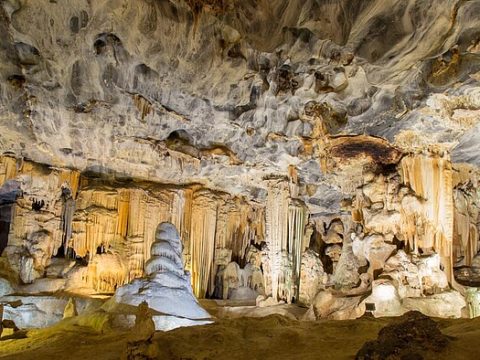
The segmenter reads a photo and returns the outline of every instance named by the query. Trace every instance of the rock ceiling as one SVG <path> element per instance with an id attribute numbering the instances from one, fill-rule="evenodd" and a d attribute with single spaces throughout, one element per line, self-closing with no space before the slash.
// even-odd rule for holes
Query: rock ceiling
<path id="1" fill-rule="evenodd" d="M 299 197 L 305 201 L 312 213 L 339 212 L 338 202 L 351 187 L 342 176 L 332 176 L 331 159 L 335 170 L 344 163 L 369 157 L 380 163 L 392 163 L 405 153 L 435 145 L 450 152 L 454 161 L 480 165 L 478 138 L 480 106 L 480 30 L 478 26 L 479 1 L 426 1 L 374 0 L 357 2 L 317 0 L 211 1 L 181 0 L 105 1 L 3 0 L 0 15 L 0 77 L 0 151 L 55 166 L 165 183 L 182 184 L 195 183 L 262 201 L 266 198 L 265 178 L 289 175 L 294 167 L 300 188 Z"/>

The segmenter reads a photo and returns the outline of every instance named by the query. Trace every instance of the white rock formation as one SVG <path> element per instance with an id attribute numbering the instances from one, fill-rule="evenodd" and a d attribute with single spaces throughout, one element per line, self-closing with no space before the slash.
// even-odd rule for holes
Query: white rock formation
<path id="1" fill-rule="evenodd" d="M 117 289 L 113 297 L 105 304 L 104 309 L 111 312 L 118 311 L 122 304 L 136 306 L 145 301 L 154 312 L 153 318 L 156 330 L 168 331 L 178 327 L 198 325 L 212 323 L 211 317 L 199 304 L 193 293 L 190 281 L 190 274 L 184 271 L 182 259 L 182 245 L 180 237 L 174 225 L 165 222 L 158 225 L 155 235 L 155 240 L 151 248 L 151 257 L 147 262 L 145 266 L 146 277 L 138 279 Z"/>
<path id="2" fill-rule="evenodd" d="M 18 328 L 41 328 L 50 326 L 60 321 L 64 318 L 64 312 L 69 302 L 66 298 L 50 296 L 34 295 L 36 296 L 26 296 L 8 295 L 0 298 L 0 302 L 4 304 L 4 319 L 12 320 Z M 71 301 L 75 301 L 75 313 L 80 315 L 89 312 L 94 311 L 102 305 L 102 301 L 90 298 L 76 298 Z"/>
<path id="3" fill-rule="evenodd" d="M 364 302 L 367 310 L 371 312 L 375 317 L 392 316 L 399 316 L 403 314 L 407 311 L 402 305 L 401 299 L 398 294 L 398 290 L 392 282 L 388 280 L 380 279 L 382 280 L 375 280 L 372 285 L 372 294 L 366 298 Z"/>
<path id="4" fill-rule="evenodd" d="M 14 290 L 8 280 L 3 278 L 0 278 L 0 297 L 7 295 L 8 295 L 14 292 Z"/>
<path id="5" fill-rule="evenodd" d="M 413 298 L 404 298 L 402 303 L 406 310 L 417 310 L 428 316 L 440 318 L 459 318 L 463 316 L 466 309 L 467 304 L 464 297 L 457 291 L 452 290 L 441 293 L 423 297 Z"/>

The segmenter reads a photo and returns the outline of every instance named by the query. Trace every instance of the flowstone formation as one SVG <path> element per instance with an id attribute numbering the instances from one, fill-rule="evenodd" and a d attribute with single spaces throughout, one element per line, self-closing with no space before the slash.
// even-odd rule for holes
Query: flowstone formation
<path id="1" fill-rule="evenodd" d="M 77 299 L 109 298 L 125 285 L 154 274 L 151 259 L 157 225 L 168 221 L 178 229 L 182 251 L 176 251 L 174 272 L 189 271 L 194 297 L 253 306 L 301 304 L 310 308 L 304 318 L 354 319 L 368 312 L 376 316 L 397 316 L 414 309 L 438 317 L 474 317 L 480 315 L 480 200 L 479 181 L 480 56 L 479 1 L 415 0 L 326 1 L 308 0 L 241 1 L 237 0 L 142 0 L 72 1 L 2 0 L 0 6 L 0 302 L 5 305 L 4 317 L 20 319 L 21 327 L 50 325 L 62 316 L 68 298 L 75 296 L 79 314 L 86 305 Z"/>
<path id="2" fill-rule="evenodd" d="M 178 327 L 198 325 L 211 323 L 211 317 L 199 304 L 193 293 L 190 281 L 190 274 L 184 271 L 182 259 L 182 245 L 178 232 L 173 224 L 165 222 L 158 225 L 155 235 L 155 240 L 151 248 L 151 257 L 145 264 L 146 277 L 138 279 L 117 289 L 114 295 L 103 307 L 107 311 L 115 313 L 122 309 L 123 304 L 134 306 L 148 306 L 153 312 L 153 320 L 156 330 L 168 331 Z"/>

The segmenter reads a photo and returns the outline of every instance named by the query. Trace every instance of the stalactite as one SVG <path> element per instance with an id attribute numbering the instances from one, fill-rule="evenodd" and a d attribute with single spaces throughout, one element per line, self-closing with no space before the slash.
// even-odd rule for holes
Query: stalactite
<path id="1" fill-rule="evenodd" d="M 190 237 L 191 227 L 192 211 L 193 195 L 194 191 L 190 187 L 185 189 L 181 189 L 175 192 L 173 199 L 171 210 L 172 218 L 172 222 L 177 228 L 181 238 L 183 246 L 183 253 L 184 269 L 187 271 L 191 271 L 191 244 Z"/>
<path id="2" fill-rule="evenodd" d="M 226 250 L 231 249 L 232 241 L 232 234 L 228 234 L 229 230 L 229 219 L 237 214 L 235 207 L 232 203 L 226 202 L 224 198 L 220 198 L 217 204 L 218 208 L 217 213 L 214 247 L 214 259 L 210 273 L 208 289 L 209 288 L 208 296 L 212 296 L 215 291 L 215 286 L 218 270 L 222 267 L 228 265 L 232 259 L 232 250 Z M 224 276 L 229 268 L 227 267 L 224 271 Z M 228 284 L 224 283 L 224 287 Z M 238 267 L 238 264 L 234 264 Z"/>
<path id="3" fill-rule="evenodd" d="M 118 216 L 116 233 L 124 238 L 127 234 L 127 230 L 129 214 L 129 209 L 130 191 L 126 189 L 120 189 L 118 195 L 118 205 L 117 209 L 118 211 Z"/>
<path id="4" fill-rule="evenodd" d="M 159 223 L 167 221 L 171 223 L 171 215 L 170 210 L 173 199 L 173 194 L 168 191 L 161 191 L 156 194 L 156 197 L 148 197 L 145 206 L 145 211 L 144 254 L 144 259 L 148 260 L 151 256 L 150 250 L 152 245 L 155 240 L 155 230 Z"/>
<path id="5" fill-rule="evenodd" d="M 194 294 L 198 297 L 204 297 L 208 290 L 211 271 L 214 258 L 215 240 L 217 213 L 217 202 L 214 196 L 204 191 L 195 192 L 192 208 L 191 252 L 192 258 L 192 283 Z"/>
<path id="6" fill-rule="evenodd" d="M 3 186 L 6 181 L 10 180 L 15 178 L 17 174 L 17 170 L 16 159 L 12 157 L 4 156 L 0 156 L 0 186 Z"/>
<path id="7" fill-rule="evenodd" d="M 474 203 L 472 198 L 473 196 L 457 188 L 454 193 L 455 207 L 454 235 L 453 242 L 455 259 L 463 258 L 464 265 L 471 266 L 473 257 L 479 252 L 477 220 L 479 219 L 479 213 L 478 209 Z"/>
<path id="8" fill-rule="evenodd" d="M 288 230 L 289 245 L 287 250 L 292 254 L 293 266 L 293 280 L 295 284 L 295 298 L 298 299 L 300 282 L 301 260 L 303 249 L 303 243 L 305 228 L 305 223 L 306 211 L 303 205 L 296 202 L 292 201 L 289 207 Z"/>
<path id="9" fill-rule="evenodd" d="M 66 185 L 70 190 L 72 198 L 76 199 L 77 194 L 79 186 L 80 178 L 80 172 L 75 170 L 67 170 L 63 169 L 59 171 L 59 188 Z"/>
<path id="10" fill-rule="evenodd" d="M 241 200 L 229 197 L 223 206 L 223 210 L 226 214 L 223 232 L 225 237 L 224 240 L 219 247 L 224 248 L 232 249 L 232 259 L 242 266 L 245 266 L 245 260 L 246 250 L 250 242 L 250 241 L 257 242 L 257 236 L 255 231 L 251 231 L 249 219 L 250 215 L 251 207 Z"/>
<path id="11" fill-rule="evenodd" d="M 134 103 L 141 115 L 141 119 L 144 120 L 146 116 L 148 116 L 152 111 L 152 104 L 146 99 L 142 96 L 138 94 L 134 94 L 136 95 L 133 95 L 133 101 Z"/>
<path id="12" fill-rule="evenodd" d="M 171 214 L 170 212 L 173 196 L 170 191 L 166 190 L 148 194 L 143 189 L 128 189 L 129 199 L 128 208 L 125 208 L 127 232 L 127 245 L 129 257 L 129 275 L 130 279 L 142 276 L 145 262 L 150 258 L 150 251 L 151 245 L 155 239 L 155 230 L 158 223 L 171 220 Z"/>
<path id="13" fill-rule="evenodd" d="M 126 220 L 125 196 L 126 192 L 121 189 L 119 191 L 103 190 L 85 190 L 81 192 L 76 202 L 78 211 L 75 212 L 73 223 L 72 246 L 77 256 L 84 257 L 88 254 L 88 258 L 90 261 L 97 252 L 97 248 L 102 247 L 107 248 L 111 245 L 115 244 L 120 248 L 126 230 L 125 226 Z"/>
<path id="14" fill-rule="evenodd" d="M 282 253 L 287 252 L 288 234 L 288 215 L 289 193 L 288 184 L 281 180 L 269 180 L 266 210 L 266 243 L 268 247 L 267 260 L 268 264 L 265 268 L 264 272 L 266 289 L 266 293 L 270 295 L 275 299 L 279 299 L 279 285 L 280 281 L 283 276 L 282 271 Z"/>
<path id="15" fill-rule="evenodd" d="M 408 238 L 412 238 L 413 232 L 409 227 L 415 225 L 417 229 L 414 240 L 414 248 L 433 248 L 441 255 L 443 264 L 449 280 L 453 280 L 452 248 L 454 216 L 452 170 L 450 161 L 447 155 L 432 153 L 428 155 L 422 154 L 404 157 L 401 162 L 401 167 L 404 184 L 410 187 L 420 199 L 416 214 L 409 212 L 403 212 L 403 216 L 410 217 L 403 223 L 409 226 L 404 231 Z M 418 232 L 420 216 L 424 231 Z"/>
<path id="16" fill-rule="evenodd" d="M 144 220 L 145 216 L 145 208 L 144 206 L 146 195 L 144 191 L 140 189 L 131 189 L 129 192 L 129 205 L 128 212 L 127 231 L 129 262 L 128 266 L 129 268 L 129 276 L 130 280 L 142 276 L 145 262 L 146 261 L 144 253 L 144 234 L 145 224 Z"/>
<path id="17" fill-rule="evenodd" d="M 68 251 L 69 246 L 69 242 L 72 236 L 72 226 L 73 218 L 75 211 L 75 201 L 70 197 L 65 200 L 63 205 L 62 212 L 61 220 L 62 238 L 62 243 L 65 256 L 69 256 Z"/>
<path id="18" fill-rule="evenodd" d="M 90 262 L 88 266 L 87 279 L 87 283 L 91 285 L 98 293 L 113 293 L 117 287 L 125 284 L 128 280 L 128 270 L 126 265 L 119 254 L 103 254 L 99 255 L 95 255 Z"/>

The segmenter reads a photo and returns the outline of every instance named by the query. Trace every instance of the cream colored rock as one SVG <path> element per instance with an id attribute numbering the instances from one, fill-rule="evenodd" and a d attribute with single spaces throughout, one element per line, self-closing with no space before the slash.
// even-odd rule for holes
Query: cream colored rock
<path id="1" fill-rule="evenodd" d="M 340 245 L 336 244 L 335 245 L 331 245 L 326 248 L 325 251 L 325 255 L 329 256 L 335 264 L 338 262 L 341 256 L 342 252 L 342 248 Z"/>
<path id="2" fill-rule="evenodd" d="M 399 316 L 408 311 L 403 307 L 401 299 L 394 284 L 390 281 L 381 279 L 382 280 L 375 280 L 372 285 L 372 294 L 365 299 L 364 302 L 366 307 L 375 317 L 394 316 Z"/>
<path id="3" fill-rule="evenodd" d="M 19 306 L 4 305 L 4 319 L 12 320 L 18 328 L 41 328 L 50 326 L 62 320 L 65 307 L 67 303 L 67 299 L 61 299 L 50 296 L 25 296 L 19 297 L 8 296 L 2 298 L 2 302 L 12 301 L 10 302 L 18 301 L 22 304 Z"/>
<path id="4" fill-rule="evenodd" d="M 34 258 L 30 256 L 22 256 L 20 260 L 20 271 L 19 275 L 21 280 L 24 284 L 28 284 L 32 283 L 35 279 L 40 277 L 40 275 L 34 268 Z"/>
<path id="5" fill-rule="evenodd" d="M 299 295 L 299 301 L 304 304 L 310 305 L 317 293 L 325 286 L 328 281 L 328 274 L 324 273 L 323 265 L 318 254 L 311 250 L 307 250 L 302 256 L 301 273 Z"/>
<path id="6" fill-rule="evenodd" d="M 462 314 L 467 305 L 464 297 L 458 292 L 454 290 L 424 297 L 416 298 L 405 298 L 402 303 L 405 308 L 409 310 L 417 310 L 428 316 L 442 318 L 458 318 L 462 317 Z"/>
<path id="7" fill-rule="evenodd" d="M 0 279 L 0 297 L 7 295 L 8 295 L 14 292 L 14 290 L 10 283 L 7 279 L 1 278 Z"/>
<path id="8" fill-rule="evenodd" d="M 383 178 L 383 176 L 377 176 L 374 181 L 369 183 L 362 187 L 362 190 L 366 197 L 367 196 L 372 203 L 383 203 L 384 200 L 386 195 L 386 184 Z"/>
<path id="9" fill-rule="evenodd" d="M 320 291 L 315 298 L 310 308 L 303 318 L 307 320 L 325 319 L 340 320 L 355 319 L 363 315 L 365 311 L 365 307 L 361 301 L 361 297 L 348 297 L 336 296 L 330 290 Z"/>
<path id="10" fill-rule="evenodd" d="M 261 307 L 268 307 L 280 304 L 284 304 L 286 302 L 282 301 L 279 301 L 275 299 L 272 297 L 268 297 L 264 295 L 259 295 L 256 299 L 256 306 Z"/>
<path id="11" fill-rule="evenodd" d="M 371 235 L 364 238 L 363 241 L 364 242 L 363 249 L 364 257 L 368 260 L 369 264 L 369 271 L 372 275 L 375 271 L 382 270 L 384 267 L 385 261 L 389 258 L 393 251 L 396 250 L 396 246 L 391 244 L 386 243 L 384 237 L 381 235 Z"/>
<path id="12" fill-rule="evenodd" d="M 75 301 L 73 298 L 69 298 L 68 302 L 65 307 L 63 314 L 63 319 L 70 318 L 78 315 L 76 307 Z"/>
<path id="13" fill-rule="evenodd" d="M 468 314 L 470 318 L 474 318 L 480 316 L 480 293 L 478 289 L 479 288 L 467 288 L 466 291 L 465 300 L 467 304 L 467 306 Z"/>
<path id="14" fill-rule="evenodd" d="M 341 255 L 335 268 L 333 276 L 333 280 L 335 284 L 335 289 L 350 289 L 358 286 L 360 282 L 359 274 L 358 272 L 359 264 L 357 259 L 353 252 L 351 236 L 347 236 L 345 240 L 341 251 Z"/>
<path id="15" fill-rule="evenodd" d="M 331 222 L 327 231 L 324 235 L 323 237 L 323 241 L 328 244 L 338 244 L 343 242 L 344 227 L 343 224 L 340 220 L 335 220 Z"/>
<path id="16" fill-rule="evenodd" d="M 401 298 L 412 297 L 420 297 L 424 295 L 428 295 L 441 292 L 449 288 L 448 281 L 445 273 L 440 268 L 440 260 L 438 254 L 422 257 L 415 257 L 412 261 L 403 250 L 399 250 L 396 255 L 391 257 L 386 263 L 384 269 L 384 274 L 393 279 L 396 287 Z"/>

